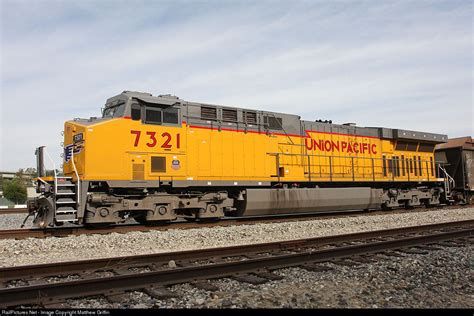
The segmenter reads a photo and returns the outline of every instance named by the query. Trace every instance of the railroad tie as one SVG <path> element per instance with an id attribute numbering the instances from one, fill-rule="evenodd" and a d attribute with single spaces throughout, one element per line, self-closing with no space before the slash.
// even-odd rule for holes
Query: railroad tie
<path id="1" fill-rule="evenodd" d="M 129 298 L 126 292 L 121 291 L 119 292 L 113 292 L 104 294 L 104 295 L 109 302 L 114 303 L 120 303 L 124 301 L 127 301 Z"/>
<path id="2" fill-rule="evenodd" d="M 435 244 L 438 245 L 442 247 L 460 247 L 461 245 L 456 243 L 448 242 L 442 242 Z"/>
<path id="3" fill-rule="evenodd" d="M 429 245 L 425 245 L 421 246 L 418 246 L 413 248 L 424 250 L 434 251 L 439 250 L 443 250 L 443 248 Z"/>
<path id="4" fill-rule="evenodd" d="M 256 285 L 263 284 L 269 281 L 269 280 L 258 276 L 253 274 L 245 274 L 241 275 L 235 275 L 231 278 L 237 281 L 240 282 L 248 283 Z"/>
<path id="5" fill-rule="evenodd" d="M 177 297 L 177 295 L 166 288 L 161 286 L 157 286 L 159 287 L 148 287 L 143 289 L 144 292 L 150 296 L 154 298 L 159 300 Z"/>
<path id="6" fill-rule="evenodd" d="M 396 251 L 385 251 L 381 253 L 381 254 L 392 257 L 400 257 L 402 258 L 406 256 Z"/>
<path id="7" fill-rule="evenodd" d="M 335 259 L 337 260 L 332 260 L 332 263 L 338 265 L 352 267 L 360 264 L 361 263 L 357 263 L 349 259 Z"/>
<path id="8" fill-rule="evenodd" d="M 214 292 L 212 291 L 218 291 L 219 289 L 217 286 L 207 281 L 197 281 L 192 283 L 192 285 L 198 289 L 202 289 L 202 290 Z"/>
<path id="9" fill-rule="evenodd" d="M 426 254 L 430 253 L 428 251 L 418 250 L 413 248 L 410 248 L 406 249 L 399 249 L 398 251 L 403 253 L 412 254 Z"/>
<path id="10" fill-rule="evenodd" d="M 43 307 L 47 309 L 61 309 L 70 308 L 66 301 L 64 300 L 58 300 L 56 301 L 46 302 L 42 304 Z"/>
<path id="11" fill-rule="evenodd" d="M 300 267 L 308 271 L 315 272 L 326 272 L 334 270 L 334 268 L 315 264 L 305 264 Z"/>
<path id="12" fill-rule="evenodd" d="M 270 272 L 262 271 L 263 272 L 259 272 L 255 273 L 255 275 L 261 278 L 271 280 L 271 281 L 275 280 L 279 280 L 284 279 L 284 277 L 274 273 Z"/>
<path id="13" fill-rule="evenodd" d="M 372 263 L 376 261 L 377 260 L 372 259 L 362 256 L 358 256 L 351 258 L 352 261 L 359 264 L 363 264 Z"/>

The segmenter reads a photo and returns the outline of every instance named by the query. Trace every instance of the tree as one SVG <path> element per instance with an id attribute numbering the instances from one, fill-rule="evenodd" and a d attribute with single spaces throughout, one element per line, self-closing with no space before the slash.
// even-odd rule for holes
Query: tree
<path id="1" fill-rule="evenodd" d="M 4 197 L 10 200 L 15 202 L 17 204 L 22 204 L 26 202 L 27 198 L 27 193 L 26 186 L 23 182 L 19 177 L 16 177 L 9 181 L 5 181 L 3 189 L 3 193 Z"/>

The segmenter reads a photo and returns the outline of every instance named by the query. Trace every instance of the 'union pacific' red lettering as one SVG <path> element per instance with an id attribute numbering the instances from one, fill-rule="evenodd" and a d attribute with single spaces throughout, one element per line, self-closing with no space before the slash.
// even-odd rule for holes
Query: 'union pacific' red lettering
<path id="1" fill-rule="evenodd" d="M 377 154 L 377 145 L 363 142 L 350 142 L 342 141 L 316 140 L 308 138 L 304 140 L 306 149 L 311 151 L 330 152 L 355 153 L 362 153 Z"/>

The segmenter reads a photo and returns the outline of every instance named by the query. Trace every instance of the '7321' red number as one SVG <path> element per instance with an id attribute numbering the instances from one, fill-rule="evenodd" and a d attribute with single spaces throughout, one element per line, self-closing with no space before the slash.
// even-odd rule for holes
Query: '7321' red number
<path id="1" fill-rule="evenodd" d="M 171 134 L 167 132 L 165 132 L 161 134 L 161 136 L 164 141 L 161 145 L 161 148 L 169 149 L 173 147 L 172 144 L 172 138 L 173 138 Z M 150 147 L 151 148 L 155 147 L 158 143 L 158 141 L 156 137 L 156 132 L 149 131 L 145 132 L 148 137 L 148 142 L 147 140 L 146 146 Z M 135 135 L 134 146 L 134 147 L 138 147 L 140 141 L 141 131 L 135 130 L 131 130 L 131 134 Z M 180 133 L 176 134 L 176 148 L 180 148 Z"/>

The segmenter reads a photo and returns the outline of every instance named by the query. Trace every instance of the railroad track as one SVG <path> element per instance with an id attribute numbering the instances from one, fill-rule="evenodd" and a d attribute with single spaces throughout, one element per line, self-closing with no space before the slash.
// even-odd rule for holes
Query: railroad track
<path id="1" fill-rule="evenodd" d="M 192 222 L 184 221 L 173 222 L 166 224 L 153 225 L 131 224 L 125 224 L 113 225 L 105 227 L 90 227 L 76 226 L 58 227 L 42 229 L 36 228 L 12 229 L 0 230 L 0 239 L 18 239 L 35 238 L 58 237 L 65 237 L 73 235 L 90 235 L 95 234 L 126 233 L 136 231 L 144 232 L 155 230 L 182 229 L 186 229 L 208 227 L 240 225 L 262 223 L 275 223 L 282 222 L 337 218 L 343 216 L 359 216 L 363 215 L 370 216 L 393 214 L 408 213 L 415 212 L 414 210 L 397 209 L 389 212 L 385 211 L 369 211 L 363 212 L 359 211 L 314 213 L 310 214 L 302 214 L 280 215 L 249 217 L 229 217 L 216 221 L 209 222 L 203 221 Z M 472 205 L 468 205 L 458 206 L 444 206 L 444 208 L 457 208 L 472 207 Z M 416 210 L 416 212 L 423 212 L 434 210 L 438 208 L 424 208 Z"/>
<path id="2" fill-rule="evenodd" d="M 349 265 L 373 261 L 370 256 L 382 253 L 388 256 L 399 256 L 414 253 L 425 253 L 443 246 L 461 246 L 472 242 L 474 226 L 474 220 L 375 231 L 315 238 L 249 245 L 124 257 L 111 258 L 26 266 L 0 268 L 0 308 L 15 307 L 21 305 L 47 307 L 64 307 L 68 298 L 73 298 L 102 295 L 112 302 L 120 301 L 126 291 L 138 290 L 158 299 L 172 295 L 166 287 L 173 284 L 190 282 L 196 287 L 212 290 L 212 284 L 202 281 L 216 278 L 231 277 L 243 282 L 258 284 L 282 278 L 271 271 L 279 268 L 299 266 L 310 271 L 320 271 L 325 268 L 317 263 L 329 261 Z M 68 281 L 57 282 L 62 278 Z"/>
<path id="3" fill-rule="evenodd" d="M 4 208 L 0 209 L 0 215 L 6 214 L 4 215 L 11 214 L 27 214 L 28 212 L 29 211 L 25 208 L 9 208 L 3 209 Z"/>
<path id="4" fill-rule="evenodd" d="M 100 234 L 121 233 L 126 233 L 136 231 L 145 232 L 155 230 L 182 229 L 201 228 L 205 227 L 226 226 L 262 223 L 266 222 L 270 223 L 288 221 L 297 221 L 330 218 L 337 217 L 333 215 L 316 216 L 315 214 L 308 215 L 297 214 L 286 216 L 265 216 L 238 218 L 227 217 L 216 222 L 196 221 L 197 222 L 180 221 L 164 224 L 155 225 L 127 224 L 113 225 L 106 227 L 89 227 L 76 226 L 58 227 L 42 229 L 38 228 L 14 229 L 0 230 L 0 239 L 16 239 L 35 238 L 58 237 L 65 237 L 73 235 L 85 235 Z M 360 212 L 349 212 L 355 214 L 360 215 Z"/>

